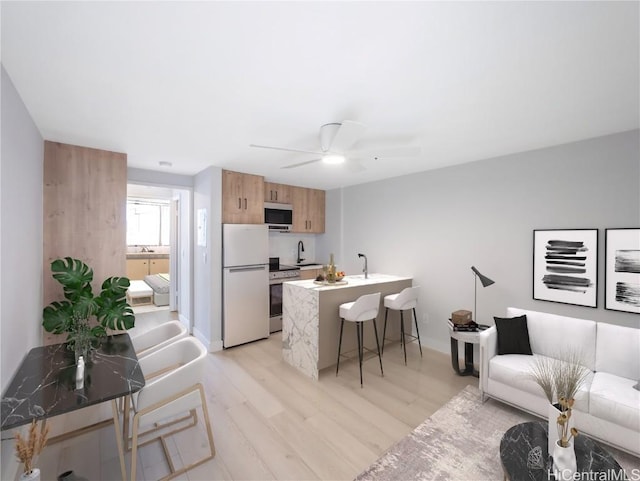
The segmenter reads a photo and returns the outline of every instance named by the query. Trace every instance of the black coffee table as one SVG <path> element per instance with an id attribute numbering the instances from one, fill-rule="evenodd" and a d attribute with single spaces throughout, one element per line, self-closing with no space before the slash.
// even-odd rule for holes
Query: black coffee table
<path id="1" fill-rule="evenodd" d="M 526 422 L 512 427 L 503 436 L 500 446 L 500 456 L 504 472 L 505 478 L 511 481 L 536 480 L 556 480 L 553 471 L 553 462 L 548 452 L 548 424 L 541 422 Z M 578 473 L 591 473 L 581 477 L 577 474 L 575 479 L 628 479 L 623 469 L 612 456 L 597 443 L 585 435 L 579 435 L 574 441 Z"/>

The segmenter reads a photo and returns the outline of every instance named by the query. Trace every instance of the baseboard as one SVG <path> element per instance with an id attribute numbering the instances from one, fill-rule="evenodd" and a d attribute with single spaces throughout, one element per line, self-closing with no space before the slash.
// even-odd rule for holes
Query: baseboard
<path id="1" fill-rule="evenodd" d="M 223 350 L 223 344 L 221 340 L 215 341 L 211 341 L 204 336 L 197 328 L 193 328 L 193 336 L 203 343 L 206 348 L 208 352 L 215 352 Z"/>
<path id="2" fill-rule="evenodd" d="M 192 329 L 191 325 L 191 321 L 185 316 L 183 314 L 179 313 L 178 316 L 179 321 L 186 327 L 191 334 Z"/>

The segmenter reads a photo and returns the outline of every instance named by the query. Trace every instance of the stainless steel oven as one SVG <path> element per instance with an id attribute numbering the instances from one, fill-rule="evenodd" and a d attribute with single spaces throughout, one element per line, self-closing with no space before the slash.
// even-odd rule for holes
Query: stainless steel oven
<path id="1" fill-rule="evenodd" d="M 269 272 L 269 288 L 270 310 L 270 333 L 276 332 L 282 330 L 282 324 L 283 282 L 295 280 L 299 280 L 300 276 L 300 269 L 296 267 L 280 265 L 278 270 Z"/>

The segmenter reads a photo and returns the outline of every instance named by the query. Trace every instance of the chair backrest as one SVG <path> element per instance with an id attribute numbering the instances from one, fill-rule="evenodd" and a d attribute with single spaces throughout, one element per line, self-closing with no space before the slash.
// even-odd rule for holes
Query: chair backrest
<path id="1" fill-rule="evenodd" d="M 403 310 L 414 308 L 416 307 L 419 293 L 420 286 L 416 286 L 412 287 L 408 287 L 404 289 L 399 293 L 397 299 L 396 297 L 395 303 Z"/>
<path id="2" fill-rule="evenodd" d="M 188 335 L 187 328 L 179 321 L 171 321 L 159 325 L 149 330 L 132 337 L 131 340 L 135 351 L 138 356 L 142 355 L 146 355 L 152 351 L 162 348 L 168 344 Z"/>
<path id="3" fill-rule="evenodd" d="M 361 321 L 367 321 L 376 318 L 379 310 L 381 293 L 377 293 L 364 295 L 357 299 L 349 310 L 347 317 L 345 319 L 358 322 Z"/>
<path id="4" fill-rule="evenodd" d="M 146 385 L 137 393 L 134 404 L 137 411 L 178 394 L 202 381 L 206 364 L 207 349 L 196 339 L 192 337 L 185 337 L 145 356 L 139 360 L 140 366 L 144 375 L 147 376 L 152 373 L 163 373 L 150 379 L 145 379 Z"/>

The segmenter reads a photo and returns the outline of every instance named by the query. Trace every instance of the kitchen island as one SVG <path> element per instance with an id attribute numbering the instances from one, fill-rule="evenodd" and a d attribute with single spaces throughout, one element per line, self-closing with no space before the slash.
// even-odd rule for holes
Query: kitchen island
<path id="1" fill-rule="evenodd" d="M 338 348 L 340 321 L 339 316 L 339 307 L 342 303 L 354 301 L 362 295 L 381 292 L 381 302 L 377 322 L 381 347 L 384 319 L 383 297 L 387 295 L 398 293 L 403 289 L 412 285 L 412 278 L 399 276 L 380 274 L 370 274 L 367 280 L 362 275 L 344 277 L 345 283 L 318 285 L 312 280 L 291 281 L 283 283 L 283 358 L 288 363 L 313 379 L 317 379 L 320 370 L 336 364 Z M 342 345 L 342 353 L 356 348 L 355 323 L 345 323 Z M 372 325 L 367 323 L 364 330 L 365 346 L 375 350 L 375 338 Z M 387 337 L 400 338 L 397 332 L 393 337 L 388 329 L 398 325 L 394 315 L 390 312 Z"/>

